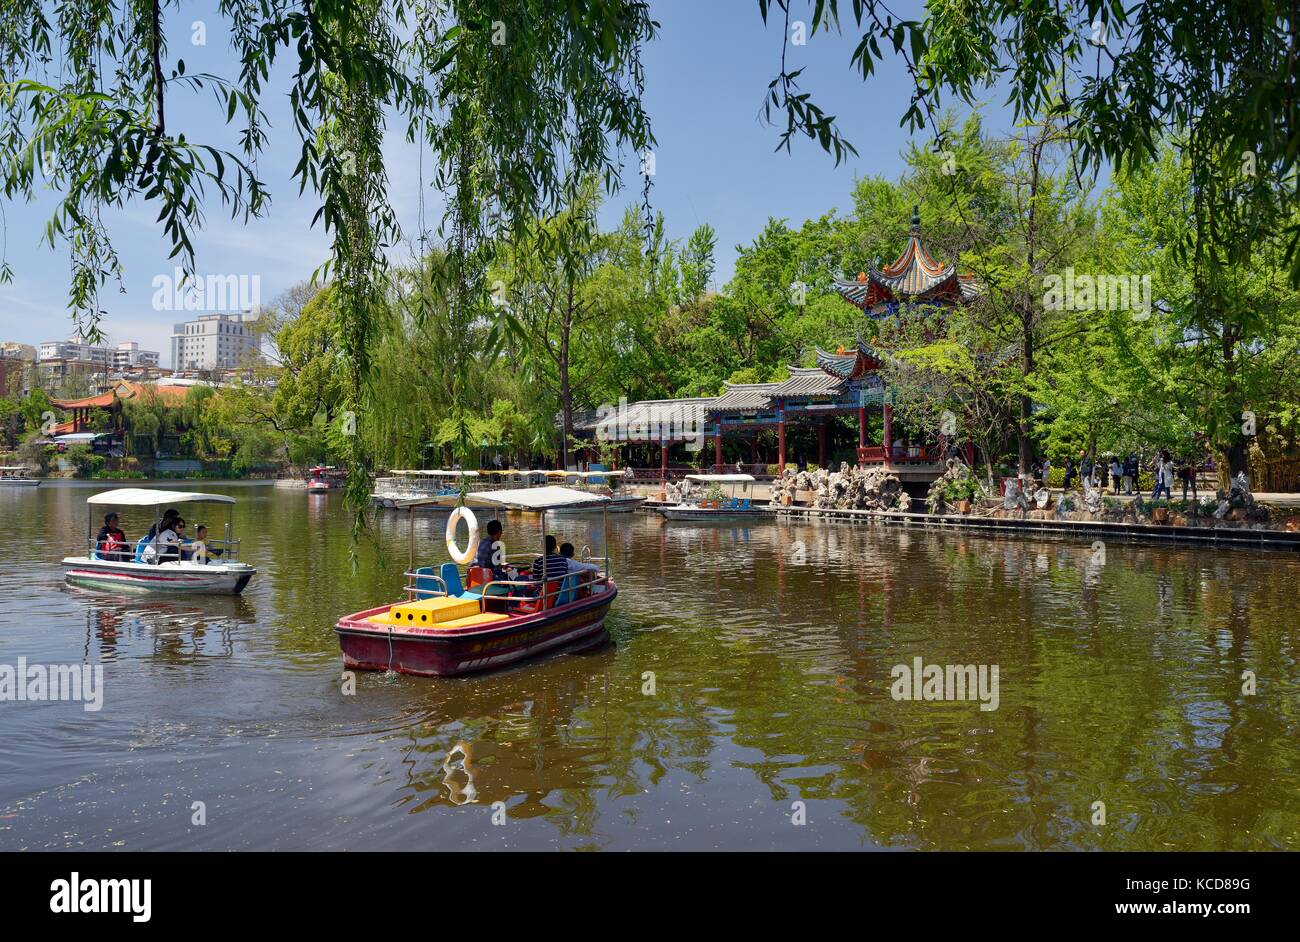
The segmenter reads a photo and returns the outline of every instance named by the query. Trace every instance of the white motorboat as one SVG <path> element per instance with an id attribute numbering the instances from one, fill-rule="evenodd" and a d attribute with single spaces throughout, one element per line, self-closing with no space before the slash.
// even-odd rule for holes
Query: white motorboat
<path id="1" fill-rule="evenodd" d="M 768 518 L 774 516 L 774 512 L 766 507 L 754 507 L 749 496 L 737 497 L 736 487 L 742 485 L 742 491 L 748 492 L 755 478 L 750 474 L 732 473 L 728 474 L 691 474 L 685 476 L 687 480 L 706 485 L 732 484 L 730 498 L 714 497 L 701 497 L 658 509 L 664 519 L 676 521 L 711 522 L 727 522 L 745 518 Z"/>
<path id="2" fill-rule="evenodd" d="M 29 469 L 24 466 L 0 466 L 0 486 L 37 486 L 41 483 L 40 479 L 29 476 Z"/>
<path id="3" fill-rule="evenodd" d="M 66 582 L 79 586 L 101 589 L 133 591 L 237 594 L 245 588 L 256 572 L 255 568 L 237 560 L 240 542 L 231 535 L 234 498 L 225 495 L 140 488 L 121 488 L 93 495 L 86 501 L 90 509 L 87 555 L 66 557 L 62 561 Z M 97 545 L 95 537 L 95 510 L 116 510 L 120 508 L 149 508 L 155 525 L 160 521 L 161 509 L 187 503 L 213 503 L 229 505 L 223 539 L 179 544 L 180 559 L 157 563 L 145 561 L 148 538 L 107 546 Z"/>

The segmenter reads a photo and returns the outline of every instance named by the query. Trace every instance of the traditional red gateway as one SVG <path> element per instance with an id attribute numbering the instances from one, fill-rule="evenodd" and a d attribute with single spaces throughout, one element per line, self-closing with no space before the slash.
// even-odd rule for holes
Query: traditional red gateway
<path id="1" fill-rule="evenodd" d="M 411 522 L 407 599 L 345 616 L 336 625 L 346 668 L 387 671 L 426 676 L 453 676 L 503 667 L 548 652 L 588 650 L 609 642 L 605 619 L 618 591 L 608 572 L 608 558 L 582 554 L 582 560 L 572 561 L 558 554 L 546 531 L 546 511 L 593 500 L 593 494 L 561 486 L 470 493 L 452 512 L 447 522 L 447 548 L 454 561 L 439 566 L 414 568 L 414 512 L 418 505 L 441 499 L 405 501 Z M 519 562 L 521 571 L 512 578 L 494 579 L 492 570 L 469 565 L 463 581 L 459 564 L 472 563 L 477 542 L 477 524 L 470 505 L 539 511 L 542 519 L 542 563 L 532 568 L 533 554 L 508 555 L 501 543 L 493 544 L 499 566 Z M 463 552 L 454 541 L 460 519 L 468 521 L 470 539 Z M 533 580 L 532 569 L 546 577 Z"/>

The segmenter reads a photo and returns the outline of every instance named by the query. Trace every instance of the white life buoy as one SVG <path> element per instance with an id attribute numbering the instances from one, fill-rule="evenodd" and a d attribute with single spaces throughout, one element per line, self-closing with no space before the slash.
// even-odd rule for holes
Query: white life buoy
<path id="1" fill-rule="evenodd" d="M 462 505 L 454 508 L 449 516 L 446 528 L 446 546 L 448 553 L 452 560 L 461 565 L 467 564 L 475 557 L 478 538 L 478 524 L 475 516 L 469 507 Z M 463 552 L 455 542 L 456 530 L 462 517 L 466 520 L 469 532 L 469 537 L 466 548 Z"/>

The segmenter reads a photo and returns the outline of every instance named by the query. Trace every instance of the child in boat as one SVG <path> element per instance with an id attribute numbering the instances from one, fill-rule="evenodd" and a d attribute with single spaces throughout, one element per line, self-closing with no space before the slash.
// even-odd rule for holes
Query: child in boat
<path id="1" fill-rule="evenodd" d="M 194 540 L 183 539 L 180 552 L 182 560 L 189 561 L 200 557 L 205 563 L 209 556 L 219 556 L 224 552 L 220 549 L 209 548 L 206 543 L 208 532 L 206 525 L 197 525 L 195 532 Z"/>
<path id="2" fill-rule="evenodd" d="M 118 527 L 119 517 L 118 513 L 111 511 L 105 514 L 104 523 L 96 538 L 96 551 L 100 559 L 111 561 L 130 561 L 131 555 L 126 550 L 126 538 L 124 532 Z"/>
<path id="3" fill-rule="evenodd" d="M 575 549 L 572 543 L 567 542 L 560 547 L 560 553 L 567 561 L 567 573 L 586 572 L 595 572 L 599 571 L 599 566 L 593 563 L 582 562 L 575 559 Z"/>

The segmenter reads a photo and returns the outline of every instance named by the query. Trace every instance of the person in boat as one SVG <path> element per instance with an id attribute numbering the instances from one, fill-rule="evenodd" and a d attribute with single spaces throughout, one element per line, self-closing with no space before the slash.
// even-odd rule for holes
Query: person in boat
<path id="1" fill-rule="evenodd" d="M 599 572 L 599 567 L 597 564 L 579 561 L 575 558 L 575 549 L 572 543 L 567 542 L 560 546 L 560 553 L 567 561 L 567 573 L 594 572 Z"/>
<path id="2" fill-rule="evenodd" d="M 208 536 L 208 527 L 201 524 L 196 527 L 193 539 L 183 539 L 180 551 L 180 558 L 184 561 L 190 561 L 200 557 L 205 560 L 209 557 L 222 555 L 223 550 L 219 549 L 209 548 L 206 543 Z"/>
<path id="3" fill-rule="evenodd" d="M 132 556 L 126 549 L 126 538 L 124 533 L 118 525 L 120 519 L 117 512 L 111 511 L 105 514 L 104 523 L 96 538 L 96 551 L 99 558 L 108 561 L 129 561 Z"/>
<path id="4" fill-rule="evenodd" d="M 473 565 L 491 571 L 493 579 L 510 580 L 515 579 L 516 573 L 506 565 L 503 558 L 497 563 L 495 546 L 501 539 L 503 529 L 499 520 L 493 519 L 486 526 L 486 536 L 479 541 Z"/>
<path id="5" fill-rule="evenodd" d="M 180 560 L 180 548 L 184 534 L 185 522 L 175 511 L 168 511 L 176 515 L 169 518 L 165 513 L 163 521 L 158 525 L 157 531 L 146 546 L 142 557 L 144 562 L 154 564 Z"/>
<path id="6" fill-rule="evenodd" d="M 545 542 L 545 555 L 536 557 L 533 562 L 531 569 L 531 578 L 536 582 L 559 580 L 569 572 L 568 565 L 569 561 L 558 552 L 558 544 L 556 539 L 552 534 L 547 534 Z"/>

